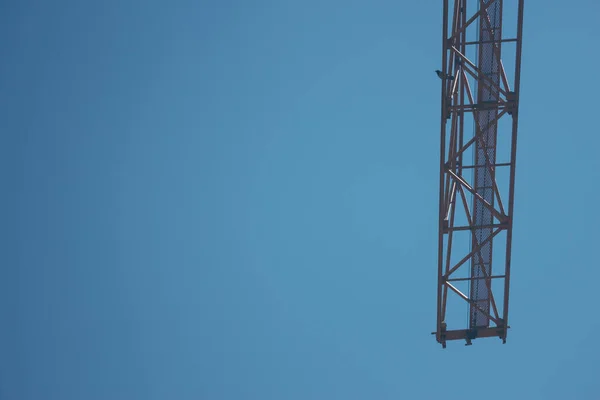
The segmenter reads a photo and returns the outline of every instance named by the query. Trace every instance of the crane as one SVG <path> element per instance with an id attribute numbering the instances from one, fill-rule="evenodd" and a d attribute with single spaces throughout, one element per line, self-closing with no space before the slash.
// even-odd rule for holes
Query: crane
<path id="1" fill-rule="evenodd" d="M 436 340 L 445 348 L 448 340 L 465 340 L 469 346 L 474 338 L 499 337 L 505 344 L 509 326 L 508 321 L 515 182 L 524 0 L 453 0 L 453 10 L 449 10 L 449 0 L 443 0 L 442 69 L 435 71 L 441 80 L 441 140 L 440 147 L 437 308 Z"/>

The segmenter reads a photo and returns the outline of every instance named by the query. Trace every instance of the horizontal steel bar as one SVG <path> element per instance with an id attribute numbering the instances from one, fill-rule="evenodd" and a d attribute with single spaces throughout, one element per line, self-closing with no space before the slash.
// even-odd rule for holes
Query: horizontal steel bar
<path id="1" fill-rule="evenodd" d="M 463 169 L 469 169 L 476 168 L 487 167 L 487 165 L 471 165 L 469 166 L 462 166 Z M 511 163 L 496 163 L 498 164 L 493 164 L 492 167 L 506 167 L 511 166 Z M 494 148 L 496 148 L 495 146 Z"/>
<path id="2" fill-rule="evenodd" d="M 495 110 L 503 110 L 507 107 L 513 106 L 501 98 L 498 102 L 482 104 L 472 104 L 452 105 L 448 107 L 451 111 L 456 111 L 454 110 L 460 111 L 467 112 Z"/>
<path id="3" fill-rule="evenodd" d="M 459 330 L 449 330 L 442 333 L 443 339 L 448 340 L 464 340 L 468 338 L 472 339 L 476 338 L 491 337 L 500 337 L 501 339 L 504 332 L 504 327 L 491 327 L 487 328 L 481 328 L 474 330 L 465 329 Z M 435 335 L 435 332 L 431 333 Z"/>
<path id="4" fill-rule="evenodd" d="M 489 228 L 493 228 L 506 229 L 508 228 L 508 224 L 490 224 L 486 225 L 475 225 L 467 226 L 449 227 L 444 230 L 448 232 L 453 231 L 464 231 L 476 229 Z"/>
<path id="5" fill-rule="evenodd" d="M 516 38 L 511 38 L 509 39 L 494 40 L 478 41 L 474 41 L 466 42 L 463 44 L 467 45 L 480 44 L 497 43 L 514 42 L 518 41 L 517 40 Z"/>
<path id="6" fill-rule="evenodd" d="M 451 282 L 455 281 L 465 281 L 482 280 L 487 279 L 489 278 L 483 277 L 471 277 L 467 278 L 451 278 L 446 280 Z M 495 276 L 490 276 L 489 279 L 497 279 L 505 278 L 505 275 L 493 275 Z"/>

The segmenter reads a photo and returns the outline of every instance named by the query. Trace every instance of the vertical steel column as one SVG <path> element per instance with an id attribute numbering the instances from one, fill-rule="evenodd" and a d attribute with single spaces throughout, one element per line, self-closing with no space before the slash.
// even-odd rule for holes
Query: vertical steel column
<path id="1" fill-rule="evenodd" d="M 437 312 L 437 322 L 436 337 L 439 343 L 442 339 L 441 335 L 442 327 L 442 291 L 443 283 L 442 279 L 443 267 L 443 257 L 444 237 L 443 233 L 444 209 L 445 205 L 444 190 L 440 190 L 439 199 L 439 218 L 438 255 L 438 274 L 437 297 L 438 301 Z M 442 80 L 441 97 L 441 123 L 440 146 L 440 187 L 443 188 L 445 176 L 444 172 L 445 156 L 445 140 L 446 132 L 445 115 L 446 105 L 445 82 Z M 447 74 L 447 52 L 448 16 L 448 0 L 443 0 L 443 20 L 442 43 L 442 73 Z"/>
<path id="2" fill-rule="evenodd" d="M 503 312 L 504 327 L 503 342 L 507 341 L 506 340 L 508 325 L 509 294 L 510 282 L 513 219 L 515 178 L 516 164 L 517 141 L 518 123 L 518 113 L 519 109 L 518 105 L 520 90 L 521 60 L 524 0 L 518 0 L 517 32 L 516 53 L 515 64 L 514 93 L 514 103 L 512 111 L 511 161 L 510 172 L 509 200 L 508 209 L 509 216 L 506 248 L 506 269 L 505 273 L 506 277 Z"/>
<path id="3" fill-rule="evenodd" d="M 477 104 L 498 103 L 500 97 L 496 86 L 500 87 L 501 28 L 502 0 L 482 0 L 483 6 L 487 7 L 487 18 L 479 18 L 479 25 L 478 64 L 481 74 L 485 74 L 495 85 L 488 86 L 483 82 L 477 82 Z M 476 123 L 481 138 L 476 143 L 474 188 L 489 204 L 494 205 L 493 170 L 485 166 L 488 161 L 493 166 L 496 162 L 497 120 L 498 108 L 493 107 L 478 111 Z M 482 278 L 492 273 L 492 240 L 481 249 L 481 258 L 477 256 L 471 259 L 471 276 L 479 279 L 473 280 L 470 290 L 470 297 L 476 303 L 478 307 L 471 305 L 469 310 L 470 318 L 469 325 L 471 329 L 489 326 L 490 319 L 483 313 L 479 312 L 479 307 L 489 314 L 490 310 L 490 291 Z M 474 224 L 476 228 L 473 233 L 472 242 L 474 246 L 488 238 L 492 233 L 493 215 L 484 205 L 482 201 L 474 197 L 473 203 Z"/>
<path id="4" fill-rule="evenodd" d="M 505 342 L 507 334 L 509 287 L 512 239 L 517 128 L 522 40 L 523 0 L 504 0 L 518 2 L 517 31 L 515 38 L 503 38 L 503 0 L 471 0 L 479 9 L 468 18 L 467 0 L 454 0 L 453 15 L 449 15 L 449 0 L 443 0 L 443 27 L 441 85 L 440 174 L 439 213 L 437 311 L 436 338 L 445 348 L 447 340 L 463 339 L 470 345 L 473 338 L 497 336 Z M 516 43 L 513 89 L 501 59 L 502 43 Z M 450 320 L 461 314 L 449 309 L 448 302 L 450 295 L 464 300 L 469 312 L 468 322 L 461 324 Z M 503 267 L 503 271 L 492 272 L 492 262 L 499 249 L 494 250 L 495 238 L 506 234 L 505 263 L 497 262 L 497 269 Z M 509 160 L 499 159 L 498 137 L 511 133 Z M 508 116 L 512 117 L 512 130 L 503 132 L 497 121 Z M 477 60 L 469 59 L 468 52 L 471 45 L 478 50 Z M 468 114 L 472 116 L 474 127 L 473 132 L 468 132 L 466 120 Z M 508 168 L 508 178 L 498 180 L 497 172 Z M 469 283 L 469 290 L 460 289 L 460 284 Z M 465 243 L 471 243 L 470 248 L 465 248 Z M 463 325 L 456 329 L 450 325 Z M 507 190 L 508 198 L 502 197 Z M 503 297 L 496 302 L 496 296 Z"/>

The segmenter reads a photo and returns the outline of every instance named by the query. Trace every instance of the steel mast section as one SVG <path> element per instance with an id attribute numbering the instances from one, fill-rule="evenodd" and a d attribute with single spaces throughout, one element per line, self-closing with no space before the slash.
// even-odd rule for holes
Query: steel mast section
<path id="1" fill-rule="evenodd" d="M 472 9 L 469 16 L 466 0 L 453 0 L 453 10 L 449 13 L 449 0 L 443 0 L 443 40 L 442 71 L 436 71 L 442 80 L 441 99 L 441 134 L 437 306 L 436 340 L 445 348 L 448 340 L 464 339 L 469 346 L 472 339 L 483 337 L 500 337 L 505 344 L 507 335 L 514 197 L 523 14 L 524 0 L 506 0 L 507 5 L 516 11 L 516 34 L 503 38 L 503 0 L 469 0 Z M 467 323 L 455 328 L 458 308 L 467 310 Z M 502 54 L 515 66 L 506 68 L 502 61 Z"/>

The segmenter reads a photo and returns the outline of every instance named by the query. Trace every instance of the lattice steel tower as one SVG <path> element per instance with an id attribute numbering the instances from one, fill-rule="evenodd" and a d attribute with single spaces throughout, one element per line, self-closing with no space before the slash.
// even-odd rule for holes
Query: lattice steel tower
<path id="1" fill-rule="evenodd" d="M 445 347 L 448 340 L 464 339 L 470 345 L 472 339 L 484 337 L 500 337 L 505 344 L 507 338 L 516 156 L 523 13 L 523 0 L 455 0 L 453 10 L 449 12 L 449 0 L 443 0 L 443 42 L 442 71 L 436 71 L 442 81 L 441 98 L 441 134 L 437 314 L 436 340 Z"/>

